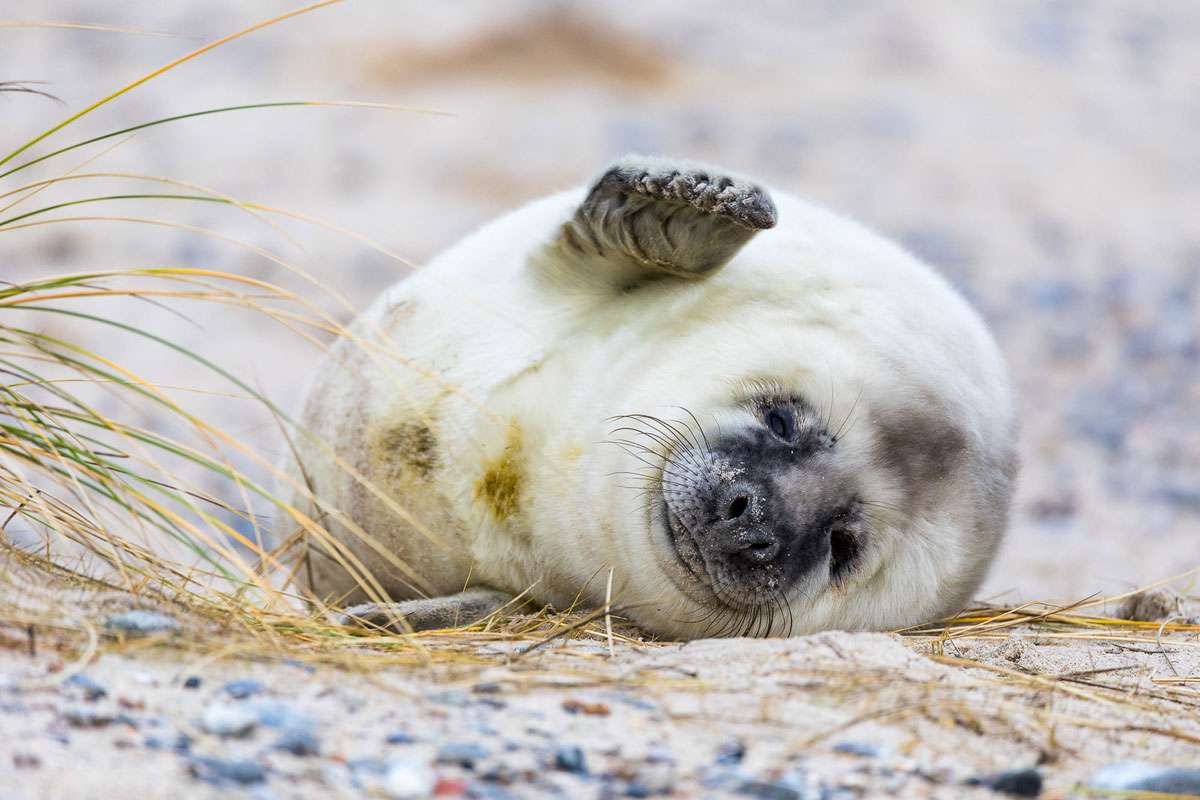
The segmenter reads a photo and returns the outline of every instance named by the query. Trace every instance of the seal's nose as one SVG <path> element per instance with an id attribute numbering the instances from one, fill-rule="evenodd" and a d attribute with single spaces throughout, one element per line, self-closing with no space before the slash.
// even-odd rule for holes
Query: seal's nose
<path id="1" fill-rule="evenodd" d="M 740 561 L 748 566 L 762 566 L 770 563 L 780 554 L 782 544 L 774 531 L 762 525 L 761 506 L 764 500 L 754 486 L 742 483 L 716 487 L 713 498 L 714 518 L 710 525 L 707 537 L 713 546 L 725 556 Z"/>

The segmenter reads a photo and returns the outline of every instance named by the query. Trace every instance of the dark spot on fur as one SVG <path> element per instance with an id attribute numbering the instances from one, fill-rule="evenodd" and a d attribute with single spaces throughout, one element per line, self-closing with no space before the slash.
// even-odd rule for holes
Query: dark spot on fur
<path id="1" fill-rule="evenodd" d="M 932 488 L 945 485 L 945 478 L 954 472 L 964 459 L 968 444 L 962 431 L 935 409 L 909 408 L 899 413 L 891 412 L 887 416 L 877 415 L 874 421 L 879 434 L 877 457 L 880 464 L 898 478 L 902 487 L 910 513 L 916 510 Z"/>
<path id="2" fill-rule="evenodd" d="M 521 430 L 514 421 L 509 428 L 507 441 L 501 454 L 485 468 L 484 473 L 476 483 L 474 496 L 476 500 L 484 503 L 494 520 L 501 522 L 509 518 L 518 510 L 524 475 L 520 460 L 521 454 Z"/>
<path id="3" fill-rule="evenodd" d="M 437 439 L 427 424 L 407 422 L 392 426 L 374 439 L 373 446 L 376 463 L 381 465 L 389 478 L 399 478 L 409 471 L 426 480 L 431 478 L 438 465 Z"/>

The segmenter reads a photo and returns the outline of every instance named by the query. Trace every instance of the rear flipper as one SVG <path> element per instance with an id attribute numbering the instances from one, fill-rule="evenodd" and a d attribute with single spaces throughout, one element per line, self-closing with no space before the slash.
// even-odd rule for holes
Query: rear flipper
<path id="1" fill-rule="evenodd" d="M 366 603 L 347 608 L 335 616 L 335 622 L 342 625 L 376 627 L 399 632 L 418 631 L 462 627 L 477 623 L 513 601 L 512 595 L 488 589 L 475 588 L 454 595 L 389 603 Z"/>

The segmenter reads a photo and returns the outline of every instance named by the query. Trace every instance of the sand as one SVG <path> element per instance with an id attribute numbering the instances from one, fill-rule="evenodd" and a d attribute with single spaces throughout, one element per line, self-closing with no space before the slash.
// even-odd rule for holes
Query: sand
<path id="1" fill-rule="evenodd" d="M 5 585 L 26 587 L 0 620 L 0 758 L 11 767 L 4 798 L 210 797 L 237 791 L 258 797 L 405 796 L 396 789 L 402 778 L 419 786 L 415 796 L 480 797 L 740 796 L 779 797 L 988 797 L 992 792 L 965 782 L 1002 771 L 1036 769 L 1045 782 L 1044 797 L 1066 797 L 1106 767 L 1129 760 L 1184 768 L 1200 761 L 1200 630 L 1160 634 L 1153 623 L 1142 629 L 1033 624 L 986 630 L 905 634 L 829 632 L 785 640 L 705 640 L 686 643 L 648 642 L 620 624 L 611 647 L 600 623 L 555 640 L 551 623 L 536 635 L 513 638 L 486 632 L 425 634 L 415 642 L 378 637 L 338 649 L 293 644 L 278 648 L 183 610 L 38 580 L 41 589 L 24 582 L 32 572 L 5 570 Z M 180 630 L 131 638 L 105 622 L 132 606 L 172 614 Z M 578 756 L 585 773 L 563 768 Z M 21 621 L 38 620 L 32 640 Z M 276 749 L 284 739 L 300 754 Z M 229 777 L 238 768 L 248 784 Z"/>

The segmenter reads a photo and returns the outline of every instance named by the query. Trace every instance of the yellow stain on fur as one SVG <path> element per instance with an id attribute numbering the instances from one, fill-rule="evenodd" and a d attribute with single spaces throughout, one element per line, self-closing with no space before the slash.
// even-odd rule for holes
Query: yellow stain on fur
<path id="1" fill-rule="evenodd" d="M 524 473 L 520 463 L 521 449 L 521 431 L 516 422 L 512 421 L 509 426 L 506 444 L 501 454 L 487 467 L 475 486 L 474 496 L 476 500 L 485 504 L 492 517 L 498 522 L 502 522 L 510 517 L 518 510 L 522 486 L 524 482 Z"/>
<path id="2" fill-rule="evenodd" d="M 401 479 L 408 473 L 425 480 L 429 480 L 438 466 L 437 442 L 434 433 L 426 424 L 405 422 L 386 429 L 371 440 L 371 458 L 383 474 L 393 480 Z"/>

